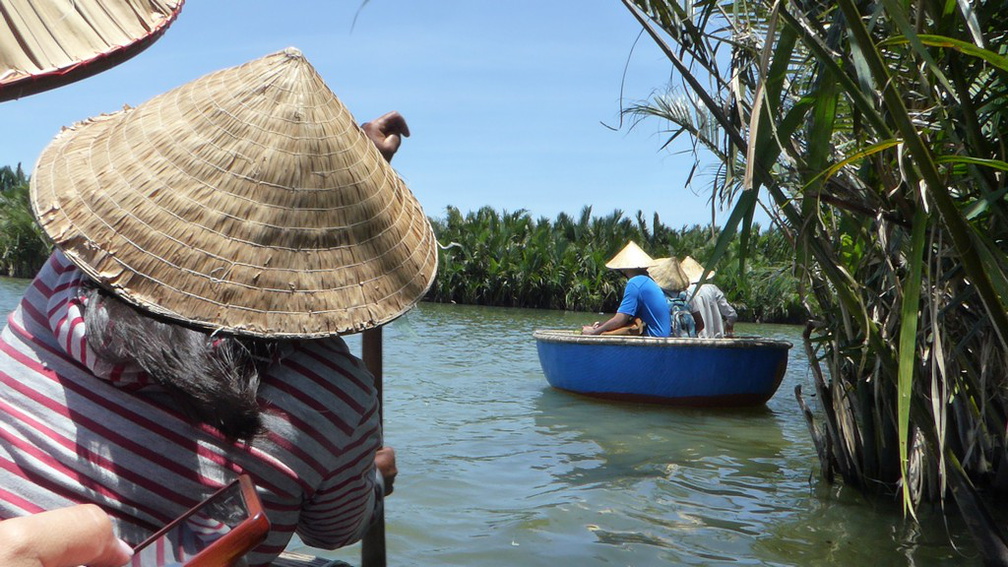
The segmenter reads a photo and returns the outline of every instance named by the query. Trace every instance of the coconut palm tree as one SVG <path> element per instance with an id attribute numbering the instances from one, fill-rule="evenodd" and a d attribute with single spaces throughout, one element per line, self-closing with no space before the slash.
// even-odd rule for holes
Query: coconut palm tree
<path id="1" fill-rule="evenodd" d="M 719 233 L 717 228 L 696 226 L 675 230 L 663 225 L 656 214 L 649 221 L 641 211 L 631 220 L 618 210 L 601 217 L 594 217 L 589 206 L 583 208 L 577 220 L 562 212 L 553 221 L 544 217 L 535 220 L 524 210 L 499 213 L 488 207 L 463 215 L 456 207 L 448 207 L 446 216 L 431 221 L 443 251 L 439 257 L 439 273 L 427 298 L 433 301 L 588 311 L 613 311 L 619 306 L 623 286 L 622 277 L 605 268 L 605 263 L 629 240 L 634 240 L 658 256 L 691 254 L 705 262 L 714 248 L 711 238 Z M 786 237 L 778 231 L 760 232 L 757 226 L 750 255 L 752 260 L 743 279 L 730 272 L 719 272 L 718 282 L 738 307 L 745 320 L 791 322 L 799 308 L 794 278 L 781 273 L 790 254 Z M 737 257 L 737 246 L 733 243 L 726 254 Z"/>
<path id="2" fill-rule="evenodd" d="M 717 122 L 721 137 L 715 152 L 727 170 L 745 166 L 738 187 L 725 183 L 715 189 L 734 203 L 716 252 L 723 255 L 737 228 L 744 243 L 756 205 L 766 203 L 794 240 L 795 269 L 805 296 L 815 300 L 814 322 L 806 334 L 821 411 L 817 416 L 795 391 L 818 449 L 823 475 L 873 492 L 900 493 L 910 515 L 925 500 L 953 501 L 967 518 L 987 562 L 1008 563 L 1004 534 L 980 505 L 979 491 L 1005 491 L 1007 478 L 1008 362 L 1008 279 L 1006 275 L 1008 164 L 1004 139 L 1008 68 L 1005 46 L 1008 12 L 1000 2 L 762 1 L 742 4 L 731 1 L 622 0 L 667 55 L 692 102 Z M 644 105 L 692 135 L 695 130 L 653 101 Z"/>

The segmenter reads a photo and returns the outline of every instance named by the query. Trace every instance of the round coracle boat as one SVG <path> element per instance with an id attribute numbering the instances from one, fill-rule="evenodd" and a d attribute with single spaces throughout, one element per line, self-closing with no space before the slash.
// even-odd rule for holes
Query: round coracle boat
<path id="1" fill-rule="evenodd" d="M 754 337 L 722 338 L 666 338 L 635 336 L 589 336 L 568 330 L 537 330 L 533 334 L 542 368 L 548 382 L 554 388 L 598 398 L 686 406 L 758 406 L 766 403 L 779 388 L 787 366 L 788 353 L 793 344 L 787 341 Z"/>

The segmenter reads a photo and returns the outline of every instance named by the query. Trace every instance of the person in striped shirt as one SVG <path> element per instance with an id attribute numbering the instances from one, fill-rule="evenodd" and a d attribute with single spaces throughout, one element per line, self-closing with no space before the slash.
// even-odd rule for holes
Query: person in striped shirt
<path id="1" fill-rule="evenodd" d="M 117 536 L 132 546 L 243 472 L 253 477 L 272 527 L 267 539 L 247 556 L 249 565 L 269 565 L 296 533 L 306 545 L 330 549 L 356 542 L 366 532 L 396 472 L 394 451 L 382 445 L 379 395 L 375 378 L 338 335 L 374 328 L 406 312 L 428 291 L 436 268 L 436 245 L 428 218 L 388 162 L 409 130 L 399 113 L 390 113 L 359 127 L 299 51 L 291 49 L 195 80 L 134 108 L 67 128 L 44 150 L 31 181 L 33 209 L 57 248 L 30 285 L 0 335 L 0 519 L 89 503 L 96 504 L 111 518 Z"/>

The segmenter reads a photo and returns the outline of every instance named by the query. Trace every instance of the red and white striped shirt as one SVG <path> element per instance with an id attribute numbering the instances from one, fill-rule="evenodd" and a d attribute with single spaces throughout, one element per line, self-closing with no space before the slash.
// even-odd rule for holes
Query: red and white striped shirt
<path id="1" fill-rule="evenodd" d="M 249 443 L 233 444 L 208 425 L 194 425 L 170 405 L 157 403 L 166 395 L 137 369 L 109 364 L 94 357 L 84 332 L 81 284 L 84 275 L 58 251 L 34 279 L 0 335 L 0 519 L 91 501 L 111 515 L 121 538 L 134 545 L 243 472 L 254 479 L 272 526 L 268 539 L 248 557 L 250 565 L 266 565 L 282 551 L 295 531 L 307 545 L 331 549 L 357 541 L 367 528 L 376 506 L 374 460 L 381 436 L 375 380 L 340 338 L 297 342 L 263 375 L 258 395 L 266 432 Z"/>

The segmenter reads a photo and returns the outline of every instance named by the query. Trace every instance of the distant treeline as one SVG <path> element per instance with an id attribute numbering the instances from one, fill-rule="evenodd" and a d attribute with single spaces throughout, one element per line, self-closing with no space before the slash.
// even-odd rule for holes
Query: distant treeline
<path id="1" fill-rule="evenodd" d="M 20 165 L 14 168 L 8 166 L 0 167 L 0 275 L 25 278 L 33 276 L 48 258 L 52 245 L 35 221 L 30 209 L 28 192 L 29 182 Z"/>
<path id="2" fill-rule="evenodd" d="M 624 278 L 603 266 L 631 239 L 655 258 L 691 256 L 715 272 L 714 281 L 738 310 L 742 321 L 799 323 L 807 320 L 792 272 L 793 249 L 780 230 L 754 230 L 752 249 L 746 259 L 744 275 L 739 273 L 736 251 L 730 250 L 724 263 L 713 267 L 706 264 L 718 235 L 718 228 L 697 225 L 676 230 L 663 225 L 656 213 L 649 222 L 641 211 L 631 219 L 618 210 L 601 217 L 593 216 L 591 207 L 584 207 L 577 218 L 561 212 L 554 220 L 543 217 L 534 220 L 526 211 L 498 212 L 488 207 L 464 215 L 455 207 L 448 207 L 445 218 L 431 220 L 442 248 L 438 276 L 427 300 L 497 306 L 543 308 L 578 311 L 614 312 L 621 300 Z"/>
<path id="3" fill-rule="evenodd" d="M 662 224 L 656 214 L 649 223 L 640 211 L 634 219 L 618 211 L 596 218 L 586 206 L 577 218 L 562 213 L 553 220 L 546 218 L 533 219 L 526 211 L 498 212 L 488 207 L 464 215 L 455 207 L 448 207 L 445 217 L 431 220 L 441 247 L 438 276 L 426 300 L 484 305 L 603 312 L 614 312 L 620 301 L 624 280 L 618 273 L 607 269 L 603 265 L 631 239 L 655 257 L 691 255 L 705 265 L 717 236 L 717 228 L 696 226 L 674 230 Z M 800 322 L 805 318 L 791 271 L 793 251 L 779 230 L 758 231 L 742 277 L 733 261 L 710 267 L 717 271 L 714 278 L 745 321 Z M 0 167 L 0 275 L 32 278 L 48 257 L 51 245 L 31 216 L 28 195 L 29 180 L 20 167 Z"/>

